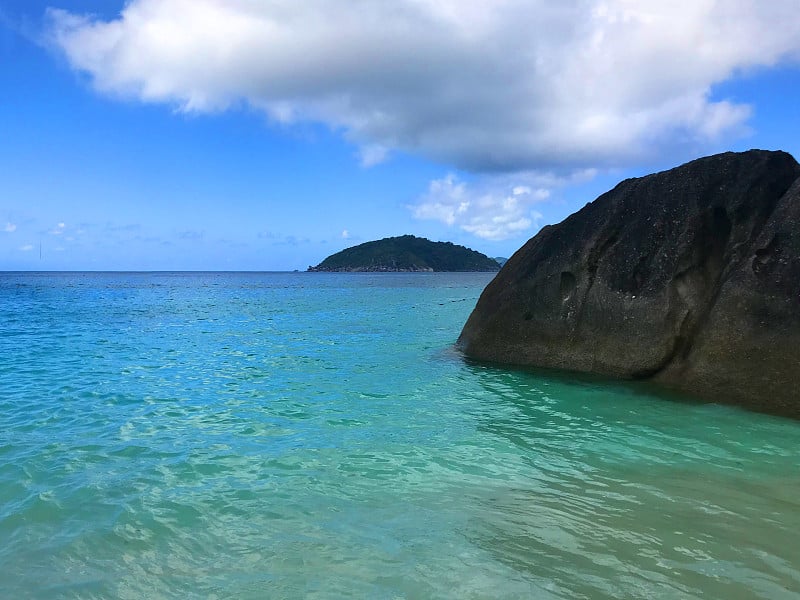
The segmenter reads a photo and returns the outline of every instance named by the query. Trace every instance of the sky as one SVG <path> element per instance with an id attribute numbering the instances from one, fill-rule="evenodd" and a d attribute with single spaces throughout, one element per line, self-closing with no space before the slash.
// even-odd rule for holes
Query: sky
<path id="1" fill-rule="evenodd" d="M 339 250 L 369 240 L 408 233 L 464 245 L 492 256 L 508 257 L 546 224 L 559 222 L 623 179 L 670 168 L 703 155 L 756 148 L 785 150 L 800 158 L 800 16 L 796 0 L 478 0 L 0 0 L 0 270 L 303 270 Z"/>

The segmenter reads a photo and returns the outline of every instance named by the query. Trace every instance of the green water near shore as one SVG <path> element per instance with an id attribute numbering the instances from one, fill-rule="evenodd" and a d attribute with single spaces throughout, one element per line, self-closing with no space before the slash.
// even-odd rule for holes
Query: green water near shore
<path id="1" fill-rule="evenodd" d="M 0 597 L 65 598 L 340 598 L 795 598 L 800 592 L 800 423 L 714 405 L 669 401 L 650 388 L 493 368 L 465 362 L 450 348 L 490 274 L 1 274 L 0 289 Z"/>

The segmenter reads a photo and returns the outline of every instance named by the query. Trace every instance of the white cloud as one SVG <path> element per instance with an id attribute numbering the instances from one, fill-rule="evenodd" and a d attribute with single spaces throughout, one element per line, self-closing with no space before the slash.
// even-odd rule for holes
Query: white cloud
<path id="1" fill-rule="evenodd" d="M 480 238 L 491 240 L 503 240 L 520 235 L 539 223 L 542 215 L 531 207 L 547 199 L 551 193 L 546 189 L 522 185 L 509 184 L 503 177 L 487 177 L 473 189 L 452 173 L 443 178 L 432 181 L 427 192 L 416 205 L 410 207 L 415 218 L 437 220 L 452 226 L 456 226 Z"/>
<path id="2" fill-rule="evenodd" d="M 4 231 L 8 233 L 12 233 L 16 231 L 17 227 L 17 225 L 10 222 L 7 222 L 4 228 Z"/>
<path id="3" fill-rule="evenodd" d="M 98 91 L 172 105 L 183 111 L 211 112 L 246 103 L 282 123 L 309 121 L 327 123 L 359 146 L 362 165 L 382 162 L 391 148 L 416 153 L 466 171 L 511 171 L 557 167 L 624 166 L 681 148 L 699 149 L 742 131 L 752 107 L 710 97 L 711 86 L 747 69 L 799 58 L 800 28 L 796 0 L 637 0 L 406 0 L 342 3 L 335 0 L 274 1 L 238 0 L 129 0 L 118 19 L 109 22 L 51 9 L 51 36 L 75 69 L 88 73 Z"/>
<path id="4" fill-rule="evenodd" d="M 470 202 L 466 193 L 466 184 L 460 182 L 454 174 L 449 174 L 445 177 L 431 182 L 427 193 L 416 206 L 412 207 L 415 218 L 430 219 L 442 221 L 448 225 L 452 225 L 464 215 L 469 210 Z"/>
<path id="5" fill-rule="evenodd" d="M 383 162 L 387 159 L 390 150 L 384 146 L 376 144 L 368 144 L 366 145 L 362 145 L 359 149 L 359 156 L 361 165 L 366 168 L 374 166 Z"/>
<path id="6" fill-rule="evenodd" d="M 193 230 L 184 230 L 177 233 L 179 239 L 191 241 L 199 241 L 205 239 L 205 231 Z"/>
<path id="7" fill-rule="evenodd" d="M 52 235 L 61 235 L 65 232 L 66 226 L 66 224 L 62 222 L 59 222 L 53 229 L 48 232 Z"/>
<path id="8" fill-rule="evenodd" d="M 349 239 L 350 238 L 350 234 L 348 230 L 346 229 L 344 229 L 341 234 L 341 238 L 345 239 Z"/>
<path id="9" fill-rule="evenodd" d="M 31 251 L 34 249 L 34 245 L 30 244 L 27 244 L 20 247 L 19 246 L 19 250 L 24 251 L 26 252 Z"/>

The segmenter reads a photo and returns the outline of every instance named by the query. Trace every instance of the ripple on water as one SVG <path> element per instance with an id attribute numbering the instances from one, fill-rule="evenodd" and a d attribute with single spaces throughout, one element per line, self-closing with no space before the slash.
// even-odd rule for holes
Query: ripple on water
<path id="1" fill-rule="evenodd" d="M 489 276 L 472 274 L 349 275 L 265 274 L 3 274 L 0 285 L 0 596 L 51 598 L 231 597 L 522 598 L 792 598 L 800 594 L 800 552 L 794 536 L 800 525 L 800 431 L 796 423 L 717 406 L 668 401 L 646 388 L 545 374 L 501 370 L 465 363 L 449 348 Z"/>

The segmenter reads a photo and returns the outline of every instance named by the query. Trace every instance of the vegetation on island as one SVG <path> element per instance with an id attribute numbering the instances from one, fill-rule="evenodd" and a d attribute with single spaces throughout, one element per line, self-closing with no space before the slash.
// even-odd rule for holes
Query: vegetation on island
<path id="1" fill-rule="evenodd" d="M 452 272 L 483 271 L 488 272 L 499 271 L 500 265 L 495 260 L 477 251 L 449 242 L 435 242 L 411 235 L 404 235 L 364 243 L 341 251 L 328 257 L 317 266 L 307 268 L 313 272 L 415 272 L 419 271 Z"/>

